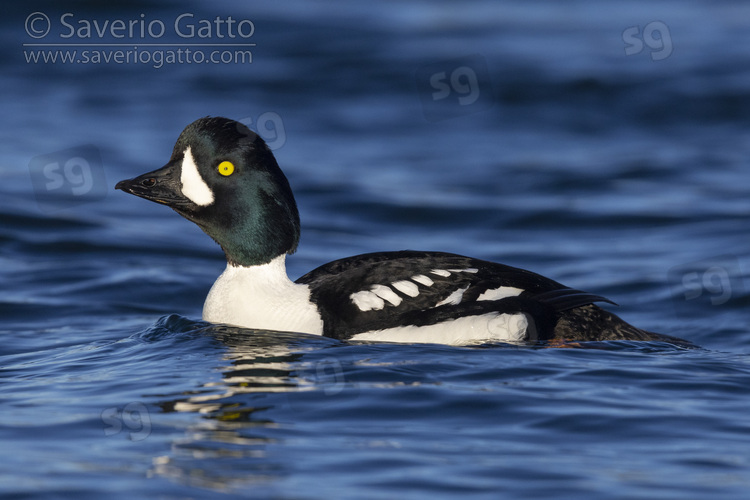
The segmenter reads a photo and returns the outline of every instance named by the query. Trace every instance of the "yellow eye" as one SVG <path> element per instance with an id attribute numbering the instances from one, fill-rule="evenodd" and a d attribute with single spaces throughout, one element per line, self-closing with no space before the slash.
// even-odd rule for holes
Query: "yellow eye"
<path id="1" fill-rule="evenodd" d="M 233 164 L 234 163 L 232 163 L 228 161 L 222 161 L 218 166 L 218 171 L 221 175 L 225 176 L 229 176 L 233 173 L 235 168 Z"/>

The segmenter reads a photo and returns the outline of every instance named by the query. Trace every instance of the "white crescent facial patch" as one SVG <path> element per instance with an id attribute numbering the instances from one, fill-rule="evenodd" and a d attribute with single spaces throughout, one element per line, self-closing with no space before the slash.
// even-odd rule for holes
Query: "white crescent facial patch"
<path id="1" fill-rule="evenodd" d="M 193 157 L 190 146 L 185 150 L 181 168 L 181 188 L 183 195 L 199 206 L 208 206 L 214 202 L 214 196 L 212 191 L 202 178 Z"/>

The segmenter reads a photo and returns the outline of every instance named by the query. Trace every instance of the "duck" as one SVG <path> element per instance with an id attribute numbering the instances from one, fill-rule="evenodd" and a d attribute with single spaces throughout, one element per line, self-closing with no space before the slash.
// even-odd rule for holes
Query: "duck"
<path id="1" fill-rule="evenodd" d="M 321 266 L 292 281 L 287 274 L 286 257 L 296 252 L 301 232 L 299 212 L 290 184 L 265 141 L 241 122 L 221 117 L 203 117 L 188 125 L 178 137 L 169 161 L 161 168 L 115 184 L 116 189 L 167 206 L 198 226 L 223 249 L 227 266 L 209 290 L 202 310 L 203 321 L 251 329 L 305 333 L 347 341 L 450 344 L 455 345 L 498 343 L 548 343 L 623 340 L 683 343 L 682 339 L 638 329 L 597 304 L 613 302 L 602 296 L 574 289 L 530 271 L 498 263 L 445 252 L 406 250 L 369 253 L 336 260 Z"/>

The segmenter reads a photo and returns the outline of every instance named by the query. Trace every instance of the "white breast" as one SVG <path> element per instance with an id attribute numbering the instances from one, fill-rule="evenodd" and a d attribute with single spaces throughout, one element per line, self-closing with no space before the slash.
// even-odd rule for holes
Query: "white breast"
<path id="1" fill-rule="evenodd" d="M 228 265 L 226 269 L 213 285 L 205 301 L 203 311 L 203 320 L 211 322 L 229 324 L 248 328 L 298 332 L 322 335 L 323 331 L 323 323 L 316 306 L 310 301 L 310 291 L 308 286 L 292 282 L 286 274 L 285 261 L 286 255 L 282 255 L 267 264 L 249 267 Z"/>

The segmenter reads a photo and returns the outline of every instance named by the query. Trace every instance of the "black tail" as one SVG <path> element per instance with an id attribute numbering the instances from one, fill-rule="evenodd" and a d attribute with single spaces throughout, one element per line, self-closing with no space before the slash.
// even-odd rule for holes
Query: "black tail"
<path id="1" fill-rule="evenodd" d="M 554 329 L 554 339 L 577 341 L 635 340 L 640 341 L 653 341 L 666 342 L 687 347 L 696 347 L 695 345 L 682 339 L 666 335 L 649 332 L 632 326 L 614 314 L 591 304 L 562 312 Z"/>

